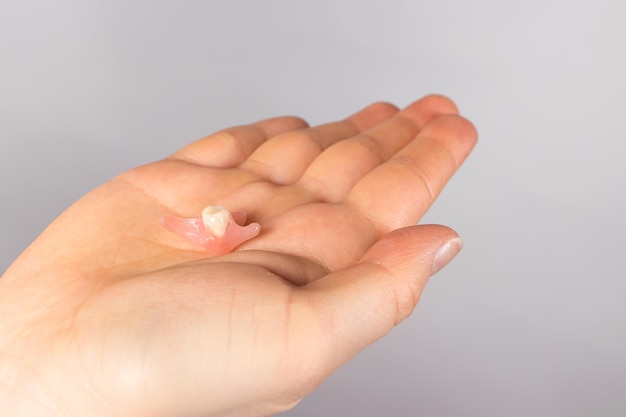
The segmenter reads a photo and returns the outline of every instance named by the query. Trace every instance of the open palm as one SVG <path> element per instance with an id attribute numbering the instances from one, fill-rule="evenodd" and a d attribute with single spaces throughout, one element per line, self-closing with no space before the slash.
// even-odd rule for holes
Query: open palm
<path id="1" fill-rule="evenodd" d="M 38 391 L 38 400 L 27 406 L 14 401 L 14 407 L 33 407 L 61 415 L 126 416 L 263 416 L 291 407 L 358 351 L 386 333 L 411 312 L 429 275 L 449 259 L 434 259 L 439 248 L 457 244 L 455 232 L 442 226 L 415 226 L 473 147 L 477 135 L 470 123 L 458 116 L 454 104 L 443 97 L 429 96 L 400 111 L 388 104 L 374 104 L 345 120 L 311 128 L 298 118 L 282 117 L 230 129 L 197 141 L 162 161 L 128 171 L 86 195 L 57 219 L 0 279 L 0 310 L 11 320 L 0 323 L 0 369 L 19 369 L 10 387 L 16 399 L 25 391 Z M 234 211 L 247 211 L 248 220 L 261 224 L 261 234 L 226 255 L 210 257 L 201 249 L 160 227 L 159 220 L 165 216 L 197 217 L 203 207 L 215 203 Z"/>

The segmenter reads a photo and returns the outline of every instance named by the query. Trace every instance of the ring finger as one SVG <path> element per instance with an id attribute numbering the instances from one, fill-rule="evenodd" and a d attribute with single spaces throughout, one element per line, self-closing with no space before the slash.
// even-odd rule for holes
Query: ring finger
<path id="1" fill-rule="evenodd" d="M 275 184 L 292 184 L 298 180 L 316 157 L 325 149 L 335 143 L 354 136 L 390 118 L 399 111 L 396 107 L 387 103 L 376 103 L 341 121 L 324 124 L 311 128 L 285 132 L 270 139 L 257 148 L 247 160 L 240 165 L 241 168 Z"/>

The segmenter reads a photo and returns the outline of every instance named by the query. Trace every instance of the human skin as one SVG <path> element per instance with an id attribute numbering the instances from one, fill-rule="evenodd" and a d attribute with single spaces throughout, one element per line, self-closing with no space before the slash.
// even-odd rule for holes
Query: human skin
<path id="1" fill-rule="evenodd" d="M 400 110 L 387 103 L 372 104 L 347 119 L 311 128 L 301 118 L 279 117 L 222 131 L 187 146 L 165 160 L 130 170 L 87 194 L 52 223 L 0 278 L 0 403 L 6 416 L 121 417 L 265 416 L 291 408 L 345 362 L 411 314 L 430 276 L 444 266 L 461 248 L 456 232 L 442 225 L 416 225 L 476 143 L 476 131 L 448 98 L 430 95 Z M 247 211 L 248 221 L 261 224 L 261 233 L 228 254 L 211 257 L 201 248 L 162 228 L 160 219 L 167 216 L 196 217 L 209 204 L 220 204 L 232 212 Z"/>

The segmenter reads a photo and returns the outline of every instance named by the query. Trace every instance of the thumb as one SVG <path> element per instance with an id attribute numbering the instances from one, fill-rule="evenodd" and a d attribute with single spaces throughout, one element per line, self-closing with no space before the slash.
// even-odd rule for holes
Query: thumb
<path id="1" fill-rule="evenodd" d="M 311 284 L 305 290 L 323 325 L 324 333 L 320 338 L 326 339 L 321 345 L 326 347 L 328 371 L 332 372 L 364 348 L 383 336 L 412 313 L 429 278 L 447 264 L 460 251 L 462 244 L 457 234 L 447 227 L 436 225 L 422 225 L 396 230 L 384 236 L 368 250 L 357 264 L 347 269 L 333 273 Z"/>

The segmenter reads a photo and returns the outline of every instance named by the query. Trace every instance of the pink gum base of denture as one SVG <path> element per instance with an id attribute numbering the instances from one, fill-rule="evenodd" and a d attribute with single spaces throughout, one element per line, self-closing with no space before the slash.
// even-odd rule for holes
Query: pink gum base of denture
<path id="1" fill-rule="evenodd" d="M 188 241 L 201 246 L 208 252 L 214 255 L 219 255 L 228 253 L 244 242 L 257 236 L 260 231 L 260 225 L 257 223 L 252 223 L 246 226 L 242 226 L 237 223 L 244 223 L 246 218 L 246 212 L 236 212 L 232 214 L 225 232 L 224 236 L 220 237 L 214 236 L 211 230 L 207 230 L 201 218 L 183 218 L 171 216 L 165 217 L 161 219 L 161 225 L 166 229 L 183 238 Z"/>

